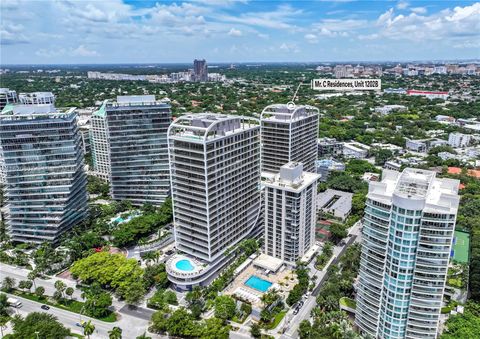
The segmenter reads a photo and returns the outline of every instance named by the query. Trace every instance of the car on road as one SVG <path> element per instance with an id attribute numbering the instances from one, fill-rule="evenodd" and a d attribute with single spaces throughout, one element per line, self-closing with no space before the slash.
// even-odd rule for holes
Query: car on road
<path id="1" fill-rule="evenodd" d="M 294 315 L 297 315 L 299 313 L 300 309 L 300 307 L 299 307 L 295 308 L 295 310 L 293 312 Z"/>
<path id="2" fill-rule="evenodd" d="M 51 308 L 49 306 L 44 304 L 45 305 L 41 305 L 41 309 L 45 310 L 49 310 Z"/>
<path id="3" fill-rule="evenodd" d="M 341 240 L 339 244 L 341 246 L 345 246 L 346 245 L 346 241 L 345 240 Z"/>

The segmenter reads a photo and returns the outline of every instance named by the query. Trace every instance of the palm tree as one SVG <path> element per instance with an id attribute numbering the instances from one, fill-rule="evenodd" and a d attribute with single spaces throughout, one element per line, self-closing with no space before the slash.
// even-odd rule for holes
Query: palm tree
<path id="1" fill-rule="evenodd" d="M 8 292 L 10 292 L 15 286 L 16 282 L 14 278 L 10 277 L 6 276 L 8 277 L 5 277 L 2 283 L 2 288 Z"/>
<path id="2" fill-rule="evenodd" d="M 56 280 L 54 284 L 55 289 L 59 292 L 62 298 L 65 296 L 63 294 L 67 286 L 66 285 L 63 281 L 59 280 Z"/>
<path id="3" fill-rule="evenodd" d="M 28 274 L 27 278 L 31 281 L 32 281 L 33 284 L 35 289 L 36 289 L 36 285 L 35 280 L 39 275 L 37 270 L 33 269 L 35 270 L 30 271 Z"/>
<path id="4" fill-rule="evenodd" d="M 158 262 L 160 258 L 163 253 L 163 252 L 159 250 L 155 250 L 157 251 L 154 251 L 154 257 L 155 263 L 159 263 Z"/>
<path id="5" fill-rule="evenodd" d="M 155 252 L 151 251 L 149 252 L 148 252 L 143 255 L 143 259 L 144 259 L 147 265 L 148 266 L 155 258 Z"/>
<path id="6" fill-rule="evenodd" d="M 89 320 L 89 321 L 83 324 L 83 332 L 86 337 L 87 335 L 87 338 L 90 338 L 90 335 L 94 333 L 95 329 L 94 323 L 93 325 L 91 322 L 91 320 Z"/>
<path id="7" fill-rule="evenodd" d="M 72 299 L 72 295 L 73 295 L 75 290 L 73 290 L 75 289 L 71 287 L 67 287 L 65 291 L 65 293 L 70 297 L 70 301 Z"/>
<path id="8" fill-rule="evenodd" d="M 121 339 L 122 337 L 122 329 L 118 327 L 113 327 L 111 331 L 108 331 L 109 337 L 109 339 Z"/>

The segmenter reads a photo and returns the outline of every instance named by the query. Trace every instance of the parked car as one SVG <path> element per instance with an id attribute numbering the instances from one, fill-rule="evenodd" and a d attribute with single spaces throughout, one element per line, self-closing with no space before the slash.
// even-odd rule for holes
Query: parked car
<path id="1" fill-rule="evenodd" d="M 296 315 L 299 313 L 300 309 L 298 306 L 294 311 L 293 314 Z"/>
<path id="2" fill-rule="evenodd" d="M 44 310 L 48 310 L 51 308 L 49 306 L 44 304 L 45 305 L 41 305 L 41 308 Z"/>

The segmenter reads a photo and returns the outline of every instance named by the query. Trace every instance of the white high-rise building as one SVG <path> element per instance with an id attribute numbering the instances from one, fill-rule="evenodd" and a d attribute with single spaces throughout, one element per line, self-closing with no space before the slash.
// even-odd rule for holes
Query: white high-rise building
<path id="1" fill-rule="evenodd" d="M 370 182 L 363 222 L 363 239 L 357 295 L 356 318 L 355 322 L 361 331 L 375 338 L 436 338 L 446 279 L 459 201 L 458 190 L 459 180 L 436 178 L 435 172 L 424 170 L 407 168 L 402 172 L 383 170 L 382 182 Z"/>
<path id="2" fill-rule="evenodd" d="M 0 116 L 0 148 L 4 159 L 5 192 L 7 212 L 5 216 L 9 235 L 13 241 L 38 243 L 47 242 L 56 242 L 62 234 L 85 219 L 88 211 L 86 184 L 87 180 L 84 170 L 82 141 L 74 108 L 64 111 L 57 110 L 52 104 L 42 104 L 28 105 L 6 105 Z"/>
<path id="3" fill-rule="evenodd" d="M 314 173 L 318 150 L 317 141 L 319 118 L 317 108 L 310 106 L 295 106 L 291 107 L 283 104 L 269 105 L 262 111 L 260 119 L 261 123 L 262 162 L 261 167 L 262 172 L 279 173 L 280 167 L 291 161 L 302 163 L 305 171 Z"/>
<path id="4" fill-rule="evenodd" d="M 179 252 L 167 262 L 167 272 L 170 280 L 180 289 L 188 289 L 196 285 L 206 285 L 225 264 L 234 259 L 228 251 L 254 231 L 260 210 L 260 130 L 259 121 L 253 118 L 208 113 L 184 115 L 174 121 L 170 126 L 168 135 L 173 209 L 176 247 Z"/>
<path id="5" fill-rule="evenodd" d="M 158 205 L 164 202 L 169 193 L 170 186 L 168 160 L 167 133 L 171 120 L 171 114 L 170 105 L 161 101 L 157 101 L 154 95 L 141 95 L 137 96 L 118 96 L 116 101 L 106 100 L 98 110 L 93 113 L 91 121 L 91 136 L 92 156 L 95 174 L 110 181 L 112 197 L 117 200 L 129 200 L 136 205 L 147 203 Z"/>
<path id="6" fill-rule="evenodd" d="M 315 243 L 316 208 L 317 192 L 317 182 L 321 175 L 304 171 L 301 163 L 290 162 L 282 166 L 278 174 L 265 177 L 262 183 L 265 189 L 264 194 L 264 204 L 265 208 L 264 219 L 265 234 L 264 239 L 264 252 L 269 255 L 278 258 L 291 265 L 295 265 L 296 261 L 302 258 Z"/>
<path id="7" fill-rule="evenodd" d="M 470 134 L 456 133 L 449 133 L 448 145 L 455 148 L 466 147 L 470 144 L 472 136 Z"/>

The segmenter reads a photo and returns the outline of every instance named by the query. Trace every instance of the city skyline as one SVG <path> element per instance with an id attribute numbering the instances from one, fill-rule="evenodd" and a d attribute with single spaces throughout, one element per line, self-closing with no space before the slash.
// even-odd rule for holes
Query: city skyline
<path id="1" fill-rule="evenodd" d="M 1 56 L 2 64 L 70 64 L 149 63 L 188 62 L 194 57 L 208 59 L 210 63 L 233 62 L 309 62 L 361 60 L 368 61 L 470 59 L 480 58 L 480 3 L 469 1 L 442 2 L 428 1 L 314 1 L 299 2 L 214 1 L 164 2 L 110 0 L 105 2 L 91 1 L 74 2 L 2 1 Z M 43 17 L 35 16 L 41 10 Z"/>

